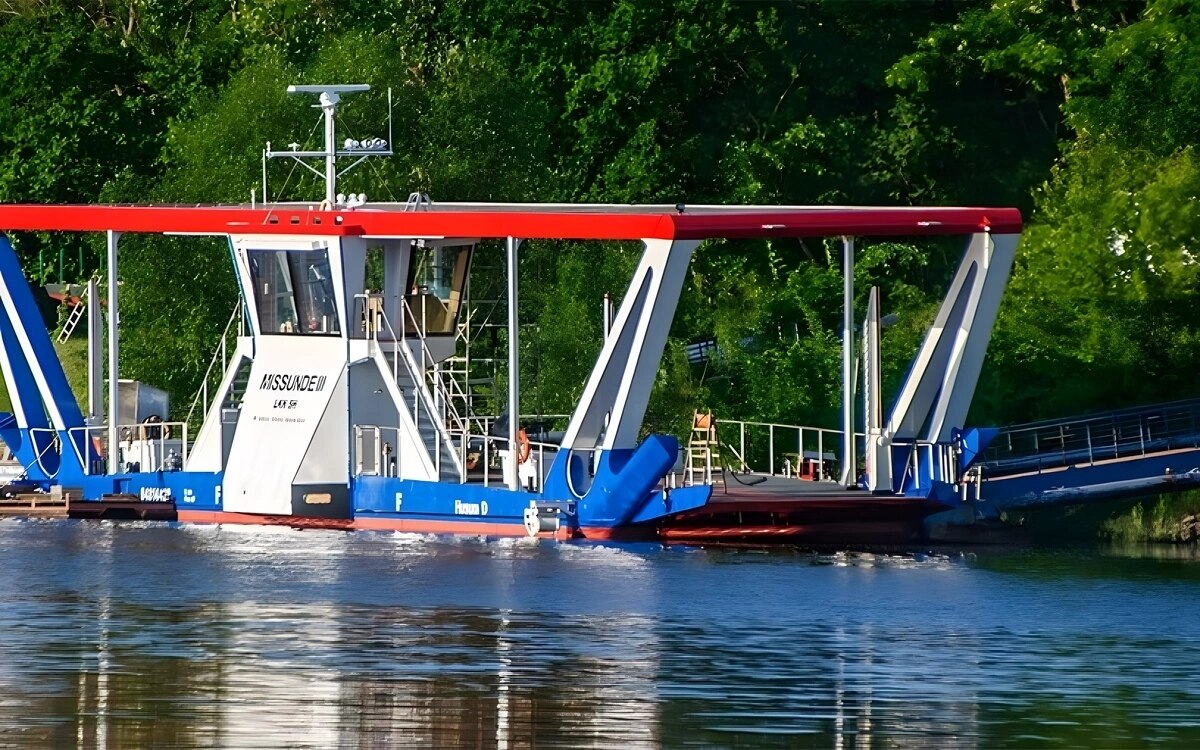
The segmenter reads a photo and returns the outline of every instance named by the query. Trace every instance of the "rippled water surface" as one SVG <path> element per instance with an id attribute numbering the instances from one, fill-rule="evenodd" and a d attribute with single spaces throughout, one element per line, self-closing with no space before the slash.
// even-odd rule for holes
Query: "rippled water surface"
<path id="1" fill-rule="evenodd" d="M 239 527 L 147 525 L 0 519 L 0 746 L 89 747 L 888 747 L 1195 746 L 1200 740 L 1200 560 L 1188 550 L 875 555 L 569 544 Z"/>

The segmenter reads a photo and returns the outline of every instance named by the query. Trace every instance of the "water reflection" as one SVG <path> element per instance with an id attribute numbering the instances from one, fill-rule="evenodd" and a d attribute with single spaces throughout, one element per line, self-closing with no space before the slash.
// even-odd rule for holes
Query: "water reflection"
<path id="1" fill-rule="evenodd" d="M 778 552 L 580 546 L 357 534 L 21 521 L 0 523 L 0 646 L 0 746 L 107 747 L 766 747 L 1024 747 L 1033 744 L 1107 745 L 1190 744 L 1200 737 L 1191 665 L 1200 657 L 1200 628 L 1189 614 L 1199 600 L 1191 576 L 1147 574 L 1160 561 L 1078 553 L 1018 553 L 996 557 L 830 555 Z"/>

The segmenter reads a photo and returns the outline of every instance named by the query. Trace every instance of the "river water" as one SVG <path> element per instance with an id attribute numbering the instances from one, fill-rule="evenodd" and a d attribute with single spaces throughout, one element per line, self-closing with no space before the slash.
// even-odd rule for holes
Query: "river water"
<path id="1" fill-rule="evenodd" d="M 243 527 L 0 519 L 0 747 L 620 747 L 1084 747 L 1193 746 L 1200 742 L 1200 559 L 1190 550 L 1007 551 L 886 555 L 485 540 Z"/>

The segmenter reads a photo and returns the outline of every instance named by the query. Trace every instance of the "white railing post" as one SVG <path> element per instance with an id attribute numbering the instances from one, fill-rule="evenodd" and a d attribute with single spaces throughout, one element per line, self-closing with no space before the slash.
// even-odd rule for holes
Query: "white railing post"
<path id="1" fill-rule="evenodd" d="M 818 429 L 818 452 L 819 478 L 823 482 L 825 478 L 824 450 L 823 449 L 823 437 L 825 430 L 821 429 Z"/>

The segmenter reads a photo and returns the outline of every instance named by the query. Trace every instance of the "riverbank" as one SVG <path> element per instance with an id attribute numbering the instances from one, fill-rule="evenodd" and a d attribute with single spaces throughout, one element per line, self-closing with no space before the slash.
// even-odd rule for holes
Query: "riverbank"
<path id="1" fill-rule="evenodd" d="M 1120 545 L 1149 543 L 1194 544 L 1200 542 L 1200 491 L 1190 491 L 1176 494 L 1152 496 L 1133 501 L 1126 499 L 1082 505 L 1031 510 L 1007 516 L 1007 523 L 1022 526 L 1036 545 L 1046 545 L 1106 542 Z"/>
<path id="2" fill-rule="evenodd" d="M 1129 543 L 1152 542 L 1197 544 L 1200 538 L 1200 491 L 1190 491 L 1184 493 L 1147 498 L 1139 501 L 1125 511 L 1106 520 L 1099 530 L 1101 538 L 1117 543 Z"/>

